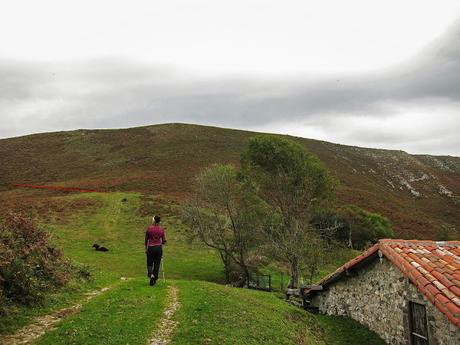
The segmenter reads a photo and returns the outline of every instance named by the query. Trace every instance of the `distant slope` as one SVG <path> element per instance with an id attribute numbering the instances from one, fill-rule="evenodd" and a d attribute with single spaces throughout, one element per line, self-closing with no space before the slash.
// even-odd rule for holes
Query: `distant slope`
<path id="1" fill-rule="evenodd" d="M 110 190 L 133 191 L 162 193 L 179 201 L 188 195 L 190 180 L 204 167 L 216 162 L 239 164 L 239 156 L 252 132 L 184 124 L 161 125 L 115 130 L 82 130 L 41 134 L 0 140 L 0 191 L 10 191 L 16 183 L 53 184 Z M 339 179 L 341 183 L 338 193 L 340 202 L 356 204 L 366 209 L 379 212 L 390 218 L 398 236 L 421 238 L 433 237 L 438 227 L 443 224 L 460 228 L 460 158 L 447 156 L 411 155 L 401 151 L 360 148 L 301 138 L 294 138 L 319 157 Z"/>

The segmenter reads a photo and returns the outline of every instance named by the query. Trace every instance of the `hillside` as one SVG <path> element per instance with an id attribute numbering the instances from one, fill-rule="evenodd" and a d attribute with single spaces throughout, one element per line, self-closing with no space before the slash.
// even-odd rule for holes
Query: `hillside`
<path id="1" fill-rule="evenodd" d="M 239 164 L 239 156 L 252 132 L 184 124 L 168 124 L 117 130 L 82 130 L 31 135 L 22 137 L 0 140 L 0 201 L 3 207 L 13 206 L 19 196 L 26 197 L 14 184 L 25 183 L 40 185 L 62 185 L 110 191 L 127 191 L 161 195 L 168 200 L 177 202 L 185 198 L 189 191 L 190 180 L 204 167 L 217 162 Z M 324 162 L 341 183 L 338 192 L 339 202 L 355 204 L 371 211 L 376 211 L 390 218 L 397 236 L 416 238 L 429 238 L 434 236 L 441 224 L 460 228 L 460 158 L 447 156 L 412 155 L 401 151 L 362 148 L 335 144 L 311 139 L 295 138 Z M 48 193 L 41 191 L 33 194 L 37 196 Z"/>

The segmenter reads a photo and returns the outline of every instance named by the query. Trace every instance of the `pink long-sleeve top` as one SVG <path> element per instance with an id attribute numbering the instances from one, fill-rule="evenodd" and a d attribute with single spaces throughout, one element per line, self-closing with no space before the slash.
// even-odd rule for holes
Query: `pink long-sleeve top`
<path id="1" fill-rule="evenodd" d="M 146 247 L 151 246 L 158 246 L 163 244 L 166 243 L 165 231 L 164 230 L 161 226 L 157 224 L 153 224 L 148 227 L 145 234 L 145 245 Z"/>

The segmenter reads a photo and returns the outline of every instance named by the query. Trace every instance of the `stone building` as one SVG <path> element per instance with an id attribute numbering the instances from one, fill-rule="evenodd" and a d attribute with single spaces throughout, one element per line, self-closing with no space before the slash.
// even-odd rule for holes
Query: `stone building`
<path id="1" fill-rule="evenodd" d="M 322 290 L 309 290 L 305 292 L 310 307 L 317 308 L 321 313 L 348 316 L 358 321 L 381 336 L 388 344 L 403 345 L 460 345 L 460 241 L 443 242 L 407 240 L 381 240 L 364 253 L 350 261 L 319 282 Z"/>

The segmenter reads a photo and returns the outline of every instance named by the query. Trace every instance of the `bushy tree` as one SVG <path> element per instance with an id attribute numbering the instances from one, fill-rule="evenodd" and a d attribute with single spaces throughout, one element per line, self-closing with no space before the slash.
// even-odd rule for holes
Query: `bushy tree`
<path id="1" fill-rule="evenodd" d="M 346 220 L 339 216 L 335 210 L 325 209 L 316 214 L 313 218 L 311 222 L 316 231 L 319 236 L 325 240 L 327 245 L 333 245 L 338 239 L 342 239 L 343 233 L 343 229 L 346 224 Z"/>
<path id="2" fill-rule="evenodd" d="M 228 284 L 231 279 L 230 275 L 232 265 L 236 264 L 239 268 L 243 278 L 240 282 L 240 285 L 248 281 L 250 275 L 249 258 L 250 251 L 256 243 L 260 227 L 260 220 L 261 204 L 244 186 L 237 178 L 237 171 L 232 165 L 215 165 L 204 170 L 193 182 L 194 197 L 183 209 L 183 218 L 192 236 L 200 239 L 203 243 L 219 252 L 224 266 L 226 280 Z"/>
<path id="3" fill-rule="evenodd" d="M 302 265 L 301 268 L 305 273 L 309 283 L 312 284 L 315 276 L 319 269 L 324 263 L 328 262 L 328 254 L 333 247 L 319 234 L 314 231 L 310 230 L 309 233 L 308 239 L 305 243 L 303 259 L 301 262 Z"/>
<path id="4" fill-rule="evenodd" d="M 343 238 L 348 237 L 347 241 L 350 247 L 360 249 L 364 248 L 368 244 L 376 243 L 379 239 L 386 238 L 392 238 L 394 234 L 389 221 L 388 218 L 376 213 L 369 212 L 354 205 L 348 205 L 339 209 L 338 213 L 344 221 L 344 225 L 339 234 Z"/>
<path id="5" fill-rule="evenodd" d="M 288 263 L 290 267 L 290 287 L 298 286 L 299 274 L 299 269 L 307 256 L 306 250 L 313 247 L 306 244 L 314 237 L 311 221 L 315 213 L 327 206 L 331 202 L 336 182 L 317 157 L 307 152 L 303 146 L 291 140 L 269 135 L 261 135 L 250 139 L 246 150 L 242 155 L 241 161 L 242 169 L 242 177 L 255 193 L 259 197 L 269 206 L 272 212 L 269 222 L 263 227 L 266 239 L 271 245 L 278 258 Z"/>
<path id="6" fill-rule="evenodd" d="M 0 299 L 6 301 L 20 303 L 28 305 L 42 301 L 46 291 L 53 290 L 66 284 L 70 277 L 68 263 L 59 250 L 52 246 L 49 233 L 38 227 L 29 219 L 16 214 L 10 214 L 4 219 L 0 220 Z"/>
<path id="7" fill-rule="evenodd" d="M 434 240 L 439 241 L 448 241 L 457 240 L 460 238 L 460 234 L 456 231 L 454 227 L 450 227 L 446 225 L 442 224 L 437 226 L 438 227 L 434 236 Z"/>

